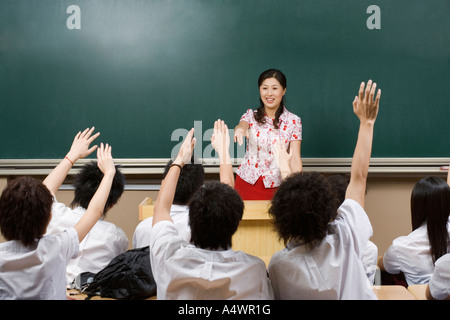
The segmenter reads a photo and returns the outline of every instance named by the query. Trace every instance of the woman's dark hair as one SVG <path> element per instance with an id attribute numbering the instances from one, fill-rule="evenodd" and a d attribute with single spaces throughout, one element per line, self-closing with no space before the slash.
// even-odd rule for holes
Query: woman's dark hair
<path id="1" fill-rule="evenodd" d="M 285 75 L 280 71 L 276 69 L 270 69 L 265 71 L 259 76 L 258 83 L 258 89 L 266 79 L 271 78 L 275 78 L 280 84 L 284 90 L 287 86 L 287 81 Z M 255 120 L 261 125 L 265 123 L 265 114 L 264 103 L 260 98 L 260 105 L 258 109 L 254 113 Z M 274 121 L 273 122 L 275 128 L 278 129 L 279 127 L 279 119 L 284 110 L 284 96 L 281 101 L 280 105 L 276 112 Z"/>
<path id="2" fill-rule="evenodd" d="M 238 193 L 231 187 L 222 183 L 215 182 L 207 184 L 194 194 L 190 202 L 189 209 L 189 223 L 191 230 L 191 243 L 198 247 L 205 249 L 226 249 L 232 245 L 232 236 L 236 231 L 243 214 L 244 204 Z"/>
<path id="3" fill-rule="evenodd" d="M 36 240 L 41 238 L 45 233 L 51 218 L 51 210 L 53 198 L 50 192 L 42 182 L 36 179 L 29 177 L 19 177 L 9 182 L 3 192 L 0 198 L 0 230 L 6 240 L 16 240 L 21 241 L 23 245 L 28 246 L 33 244 Z"/>
<path id="4" fill-rule="evenodd" d="M 96 192 L 103 178 L 103 174 L 97 165 L 97 162 L 93 161 L 92 162 L 85 164 L 80 171 L 75 177 L 73 184 L 75 188 L 74 199 L 70 205 L 71 207 L 80 206 L 87 209 L 92 198 Z M 114 206 L 119 200 L 124 191 L 124 187 L 126 183 L 126 179 L 120 171 L 118 165 L 116 165 L 116 171 L 111 188 L 104 210 L 103 215 L 104 217 L 108 210 Z"/>
<path id="5" fill-rule="evenodd" d="M 297 173 L 290 176 L 284 180 L 274 195 L 269 212 L 273 219 L 274 226 L 280 239 L 286 244 L 292 239 L 301 242 L 311 248 L 321 241 L 327 234 L 329 227 L 329 223 L 335 219 L 337 214 L 337 209 L 340 204 L 325 177 L 317 172 L 309 173 Z"/>
<path id="6" fill-rule="evenodd" d="M 173 203 L 180 205 L 188 205 L 189 202 L 193 194 L 203 185 L 205 173 L 204 172 L 204 168 L 202 164 L 197 164 L 192 160 L 191 163 L 184 165 L 179 176 L 175 192 Z M 168 172 L 173 161 L 171 159 L 167 164 L 163 176 L 163 180 Z"/>
<path id="7" fill-rule="evenodd" d="M 450 189 L 448 185 L 443 179 L 436 177 L 427 177 L 417 182 L 413 189 L 411 197 L 411 218 L 413 231 L 415 230 L 426 222 L 429 241 L 431 248 L 431 255 L 434 262 L 442 256 L 447 253 L 447 249 L 449 237 L 447 226 L 450 210 Z"/>

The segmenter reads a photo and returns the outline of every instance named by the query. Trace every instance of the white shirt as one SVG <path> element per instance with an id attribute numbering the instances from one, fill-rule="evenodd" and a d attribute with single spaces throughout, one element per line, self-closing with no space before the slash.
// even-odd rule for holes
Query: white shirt
<path id="1" fill-rule="evenodd" d="M 191 233 L 189 225 L 189 207 L 185 205 L 171 205 L 170 215 L 177 230 L 179 235 L 185 241 L 190 243 Z M 140 222 L 136 228 L 134 233 L 132 242 L 133 244 L 133 248 L 138 248 L 148 246 L 150 243 L 151 232 L 153 220 L 153 217 L 149 217 Z"/>
<path id="2" fill-rule="evenodd" d="M 372 290 L 371 285 L 367 277 L 361 260 L 364 254 L 373 231 L 369 220 L 364 210 L 356 201 L 348 199 L 339 207 L 337 217 L 330 225 L 331 230 L 325 237 L 319 245 L 309 251 L 305 245 L 291 241 L 286 248 L 275 253 L 272 257 L 268 267 L 269 274 L 276 298 L 285 300 L 294 299 L 312 299 L 316 300 L 327 299 L 376 299 L 376 296 Z"/>
<path id="3" fill-rule="evenodd" d="M 273 294 L 269 279 L 268 279 L 264 262 L 260 259 L 240 251 L 229 250 L 209 250 L 201 249 L 187 243 L 178 235 L 175 225 L 169 221 L 161 221 L 154 225 L 152 230 L 150 248 L 150 256 L 153 273 L 157 284 L 157 299 L 250 299 L 254 300 L 261 299 L 273 299 Z"/>
<path id="4" fill-rule="evenodd" d="M 426 222 L 424 224 L 409 234 L 409 235 L 396 238 L 383 256 L 383 266 L 388 273 L 394 274 L 398 274 L 401 270 L 404 274 L 408 285 L 419 284 L 427 284 L 434 269 L 431 253 L 431 247 L 429 241 Z M 447 223 L 447 229 L 450 234 L 450 223 Z M 450 250 L 450 243 L 448 241 L 447 252 Z"/>
<path id="5" fill-rule="evenodd" d="M 75 229 L 71 228 L 64 232 L 54 235 L 45 236 L 38 240 L 34 246 L 28 247 L 24 246 L 20 241 L 14 240 L 0 243 L 0 300 L 11 299 L 58 300 L 66 300 L 66 284 L 65 280 L 66 270 L 66 266 L 70 259 L 76 256 L 78 252 L 78 235 Z"/>
<path id="6" fill-rule="evenodd" d="M 446 299 L 450 294 L 450 253 L 442 256 L 436 261 L 435 265 L 435 269 L 429 281 L 429 287 L 431 295 L 436 299 L 441 300 Z"/>
<path id="7" fill-rule="evenodd" d="M 128 238 L 122 229 L 112 223 L 101 220 L 99 220 L 89 232 L 79 245 L 79 254 L 71 260 L 67 266 L 67 275 L 66 279 L 67 283 L 71 283 L 75 277 L 81 273 L 86 272 L 97 273 L 107 266 L 114 257 L 128 250 Z M 55 201 L 52 206 L 52 218 L 47 230 L 47 234 L 55 234 L 63 231 L 76 225 L 81 218 L 85 214 L 86 209 L 79 207 L 72 209 L 61 203 Z"/>

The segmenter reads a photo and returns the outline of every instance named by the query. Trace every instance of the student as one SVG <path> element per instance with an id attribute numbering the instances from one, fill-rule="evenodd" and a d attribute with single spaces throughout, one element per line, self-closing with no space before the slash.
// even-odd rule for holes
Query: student
<path id="1" fill-rule="evenodd" d="M 374 284 L 377 266 L 378 254 L 378 248 L 372 241 L 368 241 L 367 247 L 364 251 L 362 259 L 362 262 L 366 272 L 366 274 L 369 279 L 371 284 Z M 334 174 L 327 177 L 328 182 L 331 186 L 332 191 L 337 198 L 341 205 L 345 200 L 346 190 L 350 181 L 350 176 L 342 174 Z"/>
<path id="2" fill-rule="evenodd" d="M 71 167 L 78 159 L 83 158 L 88 155 L 81 154 L 77 148 L 79 143 L 92 143 L 99 134 L 92 135 L 94 128 L 87 129 L 74 139 L 74 144 L 61 165 L 53 170 L 43 182 L 53 196 L 52 218 L 45 234 L 57 234 L 76 225 L 86 212 L 87 207 L 101 182 L 103 174 L 96 162 L 91 162 L 84 165 L 77 174 L 74 181 L 75 191 L 74 199 L 69 207 L 57 201 L 56 194 L 67 175 Z M 106 203 L 103 214 L 84 240 L 80 243 L 78 255 L 68 262 L 66 280 L 69 285 L 78 275 L 84 272 L 97 273 L 109 264 L 114 257 L 128 250 L 129 240 L 123 230 L 112 223 L 103 220 L 108 212 L 119 200 L 124 190 L 125 178 L 117 167 L 111 189 Z M 84 135 L 84 139 L 78 139 Z"/>
<path id="3" fill-rule="evenodd" d="M 291 164 L 293 172 L 302 171 L 301 153 L 302 125 L 300 118 L 287 110 L 284 104 L 284 96 L 286 92 L 286 77 L 280 70 L 270 69 L 263 72 L 258 79 L 258 85 L 260 93 L 260 107 L 255 110 L 249 109 L 241 118 L 239 123 L 235 128 L 234 141 L 242 145 L 245 136 L 248 142 L 247 150 L 243 161 L 236 171 L 235 188 L 243 200 L 270 200 L 282 179 L 281 174 L 274 160 L 273 152 L 278 142 L 282 143 L 293 157 Z"/>
<path id="4" fill-rule="evenodd" d="M 211 140 L 214 148 L 219 154 L 220 166 L 220 182 L 206 184 L 192 198 L 189 205 L 189 223 L 191 230 L 191 243 L 187 243 L 179 235 L 170 215 L 170 209 L 180 172 L 190 159 L 195 142 L 193 138 L 193 129 L 189 132 L 166 176 L 162 183 L 155 206 L 150 247 L 151 262 L 157 285 L 157 299 L 271 299 L 273 295 L 264 262 L 260 259 L 240 251 L 231 250 L 231 239 L 237 229 L 243 214 L 243 202 L 232 187 L 234 180 L 228 149 L 229 145 L 228 129 L 222 121 L 215 121 L 214 134 Z"/>
<path id="5" fill-rule="evenodd" d="M 325 177 L 317 172 L 292 174 L 282 183 L 274 196 L 269 212 L 274 220 L 274 225 L 280 238 L 287 244 L 285 249 L 277 252 L 272 256 L 268 270 L 276 299 L 377 299 L 372 289 L 361 260 L 373 231 L 369 220 L 364 210 L 365 191 L 372 146 L 374 122 L 377 116 L 381 93 L 379 89 L 374 101 L 376 84 L 369 80 L 366 89 L 364 82 L 360 85 L 359 94 L 353 101 L 353 109 L 360 121 L 359 132 L 351 167 L 351 178 L 346 191 L 346 200 L 340 205 Z"/>
<path id="6" fill-rule="evenodd" d="M 440 300 L 450 300 L 450 253 L 448 253 L 438 259 L 435 264 L 435 268 L 431 276 L 428 284 L 426 290 L 426 296 L 429 300 L 433 299 Z"/>
<path id="7" fill-rule="evenodd" d="M 52 195 L 45 185 L 33 178 L 27 177 L 18 178 L 8 183 L 0 198 L 0 229 L 7 242 L 0 243 L 0 299 L 66 299 L 66 289 L 65 280 L 67 263 L 78 254 L 79 244 L 85 237 L 103 213 L 115 172 L 114 162 L 111 155 L 111 147 L 102 143 L 97 150 L 98 165 L 104 175 L 101 183 L 90 203 L 85 214 L 75 226 L 55 235 L 44 235 L 51 218 Z M 84 142 L 76 145 L 87 151 L 85 137 L 78 135 L 77 142 Z M 64 172 L 71 165 L 68 160 L 63 160 L 58 169 Z M 97 147 L 92 147 L 91 152 Z"/>
<path id="8" fill-rule="evenodd" d="M 196 164 L 192 162 L 183 166 L 177 184 L 173 203 L 170 210 L 171 217 L 180 237 L 187 242 L 190 242 L 191 233 L 188 222 L 189 216 L 189 202 L 194 193 L 204 184 L 204 169 L 202 164 Z M 150 243 L 150 238 L 153 221 L 153 217 L 149 217 L 138 224 L 133 236 L 133 247 L 138 248 L 148 246 Z M 171 159 L 167 164 L 163 175 L 163 179 L 165 178 L 173 162 Z"/>
<path id="9" fill-rule="evenodd" d="M 450 194 L 449 181 L 450 177 L 447 178 L 447 182 L 438 177 L 427 177 L 417 182 L 412 190 L 411 199 L 411 211 L 412 231 L 409 235 L 396 238 L 378 262 L 379 269 L 390 274 L 398 274 L 402 272 L 406 280 L 407 285 L 420 284 L 427 284 L 435 267 L 434 263 L 442 256 L 450 252 L 450 219 L 449 215 L 450 211 Z"/>

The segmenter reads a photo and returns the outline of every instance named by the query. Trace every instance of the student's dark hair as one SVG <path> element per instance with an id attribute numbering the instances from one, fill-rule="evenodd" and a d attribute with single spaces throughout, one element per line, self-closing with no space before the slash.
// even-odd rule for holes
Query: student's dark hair
<path id="1" fill-rule="evenodd" d="M 75 177 L 73 185 L 75 186 L 74 198 L 70 206 L 73 207 L 80 206 L 87 209 L 91 200 L 98 188 L 103 178 L 103 174 L 97 165 L 97 161 L 91 161 L 83 166 Z M 119 200 L 123 193 L 126 180 L 124 176 L 120 171 L 120 166 L 116 165 L 116 171 L 109 195 L 104 208 L 103 216 L 105 216 L 108 210 L 112 208 Z"/>
<path id="2" fill-rule="evenodd" d="M 342 203 L 345 201 L 345 197 L 347 188 L 350 181 L 350 175 L 348 174 L 336 174 L 328 177 L 327 179 L 331 187 L 332 192 L 334 193 L 340 203 Z"/>
<path id="3" fill-rule="evenodd" d="M 204 172 L 204 168 L 202 164 L 198 164 L 193 161 L 190 163 L 184 165 L 179 176 L 174 197 L 173 204 L 183 205 L 187 205 L 189 202 L 193 194 L 203 185 L 205 173 Z M 163 178 L 167 175 L 170 166 L 173 162 L 171 159 L 167 164 L 164 171 Z"/>
<path id="4" fill-rule="evenodd" d="M 276 69 L 270 69 L 265 71 L 259 76 L 258 83 L 258 89 L 266 79 L 271 78 L 275 78 L 280 84 L 284 90 L 287 86 L 287 81 L 285 75 L 280 71 Z M 264 103 L 260 98 L 260 105 L 258 109 L 254 113 L 255 120 L 261 125 L 265 123 L 265 114 Z M 273 122 L 275 128 L 278 129 L 279 127 L 279 119 L 284 110 L 284 95 L 281 101 L 280 105 L 276 112 L 274 121 Z"/>
<path id="5" fill-rule="evenodd" d="M 316 172 L 308 173 L 295 173 L 284 180 L 274 195 L 269 209 L 269 213 L 273 218 L 274 227 L 277 232 L 280 239 L 286 244 L 292 239 L 300 242 L 311 248 L 321 241 L 327 234 L 329 227 L 329 223 L 335 219 L 337 214 L 337 209 L 340 204 L 334 195 L 329 184 L 324 176 Z"/>
<path id="6" fill-rule="evenodd" d="M 450 210 L 450 189 L 447 183 L 442 179 L 438 177 L 427 177 L 417 182 L 413 189 L 411 197 L 411 218 L 413 231 L 419 228 L 425 221 L 427 225 L 428 236 L 431 248 L 431 255 L 434 262 L 442 256 L 447 253 L 447 249 L 449 237 L 447 226 Z"/>
<path id="7" fill-rule="evenodd" d="M 45 233 L 51 217 L 51 210 L 53 198 L 50 192 L 42 182 L 36 179 L 29 177 L 19 177 L 9 182 L 3 192 L 0 198 L 0 230 L 6 240 L 17 240 L 26 246 L 32 245 L 36 240 L 41 238 Z"/>
<path id="8" fill-rule="evenodd" d="M 205 249 L 226 249 L 232 245 L 232 236 L 236 231 L 243 214 L 244 204 L 238 193 L 232 188 L 225 184 L 217 182 L 213 182 L 205 185 L 192 197 L 189 208 L 189 223 L 191 230 L 191 243 L 198 247 Z"/>

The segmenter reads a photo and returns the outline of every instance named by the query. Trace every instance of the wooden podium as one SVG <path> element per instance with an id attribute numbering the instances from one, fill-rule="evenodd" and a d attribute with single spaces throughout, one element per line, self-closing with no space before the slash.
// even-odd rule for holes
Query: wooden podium
<path id="1" fill-rule="evenodd" d="M 237 251 L 240 250 L 260 258 L 268 265 L 271 257 L 274 253 L 284 248 L 283 243 L 279 241 L 277 234 L 273 229 L 272 223 L 268 213 L 270 201 L 261 201 L 257 200 L 253 201 L 248 200 L 244 202 L 244 214 L 237 230 L 232 239 L 232 248 Z M 149 217 L 153 216 L 154 208 L 154 202 L 149 198 L 145 198 L 139 206 L 139 220 L 143 220 Z"/>

